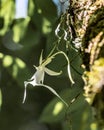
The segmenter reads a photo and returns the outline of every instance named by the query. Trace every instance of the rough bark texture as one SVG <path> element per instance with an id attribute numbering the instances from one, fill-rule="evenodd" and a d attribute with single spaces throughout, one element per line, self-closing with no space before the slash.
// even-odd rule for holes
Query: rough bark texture
<path id="1" fill-rule="evenodd" d="M 96 119 L 98 119 L 98 125 L 102 126 L 100 127 L 104 126 L 103 121 L 104 123 L 104 0 L 71 0 L 71 7 L 70 12 L 74 12 L 72 14 L 72 18 L 71 22 L 74 29 L 76 35 L 73 39 L 73 40 L 76 45 L 76 38 L 81 44 L 81 50 L 84 68 L 85 68 L 85 73 L 84 71 L 83 77 L 85 84 L 84 88 L 86 100 L 94 107 L 94 110 L 96 114 Z"/>

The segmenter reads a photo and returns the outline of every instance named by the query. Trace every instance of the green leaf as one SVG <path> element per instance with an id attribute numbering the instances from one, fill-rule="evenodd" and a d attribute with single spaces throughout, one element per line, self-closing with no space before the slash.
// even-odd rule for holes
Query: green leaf
<path id="1" fill-rule="evenodd" d="M 53 21 L 54 19 L 55 21 L 57 13 L 55 5 L 53 4 L 52 0 L 43 0 L 45 1 L 40 0 L 36 0 L 36 3 L 38 7 L 41 11 L 42 15 L 49 20 Z M 47 14 L 47 12 L 48 12 L 48 13 Z"/>
<path id="2" fill-rule="evenodd" d="M 64 107 L 66 106 L 56 98 L 54 99 L 47 105 L 42 114 L 40 117 L 40 121 L 43 122 L 48 123 L 63 122 L 62 124 L 63 130 L 74 130 L 78 129 L 83 130 L 93 130 L 90 128 L 94 125 L 96 125 L 96 130 L 97 130 L 97 125 L 94 121 L 93 123 L 93 118 L 91 106 L 88 104 L 83 95 L 80 89 L 76 88 L 72 89 L 67 89 L 63 91 L 60 95 L 62 97 L 67 100 L 67 103 L 69 100 L 69 104 L 70 104 L 68 108 Z M 75 99 L 73 98 L 76 97 Z M 79 94 L 80 92 L 80 96 Z"/>
<path id="3" fill-rule="evenodd" d="M 64 118 L 65 118 L 66 109 L 67 109 L 64 103 L 59 100 L 58 98 L 54 98 L 45 108 L 43 111 L 43 113 L 41 115 L 39 120 L 43 122 L 49 123 L 58 122 L 62 120 Z M 81 92 L 81 89 L 78 87 L 74 87 L 71 89 L 67 89 L 63 91 L 61 91 L 63 92 L 59 94 L 69 105 L 70 103 L 70 101 L 77 95 Z"/>
<path id="4" fill-rule="evenodd" d="M 92 115 L 93 117 L 92 113 L 91 108 L 87 102 L 85 101 L 86 102 L 82 102 L 83 104 L 81 106 L 77 107 L 77 111 L 76 109 L 73 109 L 71 112 L 71 108 L 69 108 L 70 110 L 70 114 L 69 112 L 66 116 L 66 119 L 63 124 L 63 130 L 77 130 L 75 129 L 82 130 L 92 130 L 91 128 L 91 123 L 92 125 L 93 121 Z M 93 129 L 93 130 L 97 130 L 98 129 Z M 75 107 L 75 105 L 72 106 Z M 81 103 L 81 101 L 79 102 Z"/>
<path id="5" fill-rule="evenodd" d="M 39 84 L 42 86 L 48 89 L 61 100 L 63 104 L 64 103 L 68 108 L 68 104 L 64 101 L 63 97 L 62 99 L 60 95 L 59 97 L 59 95 L 54 89 L 49 86 L 43 84 Z"/>

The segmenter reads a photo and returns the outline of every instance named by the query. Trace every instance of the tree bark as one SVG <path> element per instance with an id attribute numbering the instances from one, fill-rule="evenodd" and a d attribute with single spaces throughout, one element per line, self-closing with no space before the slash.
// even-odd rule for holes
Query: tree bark
<path id="1" fill-rule="evenodd" d="M 100 127 L 104 127 L 104 123 L 103 125 L 104 119 L 104 0 L 71 0 L 70 8 L 70 12 L 73 12 L 71 17 L 72 25 L 75 31 L 76 36 L 73 38 L 74 43 L 76 44 L 78 43 L 75 42 L 78 38 L 81 44 L 81 53 L 83 61 L 83 65 L 85 70 L 83 76 L 82 76 L 84 80 L 85 84 L 84 89 L 84 94 L 87 101 L 93 106 L 96 113 L 96 118 Z"/>

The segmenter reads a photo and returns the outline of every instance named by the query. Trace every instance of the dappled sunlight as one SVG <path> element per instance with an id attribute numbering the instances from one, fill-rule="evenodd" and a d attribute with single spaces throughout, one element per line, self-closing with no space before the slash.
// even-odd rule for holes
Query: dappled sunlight
<path id="1" fill-rule="evenodd" d="M 40 14 L 42 14 L 42 11 L 39 7 L 38 12 Z"/>
<path id="2" fill-rule="evenodd" d="M 8 67 L 12 65 L 13 61 L 13 60 L 12 56 L 8 55 L 6 55 L 5 57 L 4 55 L 3 61 L 3 65 L 4 67 Z"/>
<path id="3" fill-rule="evenodd" d="M 13 38 L 14 42 L 18 43 L 24 35 L 25 35 L 27 27 L 26 29 L 27 25 L 28 26 L 30 19 L 30 17 L 26 17 L 28 18 L 22 19 L 17 21 L 13 28 Z"/>
<path id="4" fill-rule="evenodd" d="M 42 30 L 44 34 L 47 34 L 51 32 L 52 31 L 51 24 L 51 23 L 48 19 L 44 18 L 43 21 Z"/>
<path id="5" fill-rule="evenodd" d="M 2 54 L 4 53 L 0 53 L 0 59 L 2 59 L 4 55 Z"/>
<path id="6" fill-rule="evenodd" d="M 54 116 L 58 115 L 63 109 L 64 105 L 63 102 L 57 102 L 55 106 L 54 105 L 53 114 Z"/>
<path id="7" fill-rule="evenodd" d="M 9 55 L 4 55 L 3 53 L 0 53 L 0 58 L 2 60 L 2 63 L 4 67 L 8 68 L 7 67 L 10 67 L 12 64 L 13 66 L 17 66 L 18 68 L 23 69 L 26 67 L 26 64 L 20 58 L 14 58 L 12 56 Z M 14 71 L 18 69 L 13 69 Z M 14 63 L 14 59 L 15 59 L 15 63 Z M 14 74 L 15 72 L 13 72 Z M 15 68 L 15 67 L 12 67 Z M 16 64 L 15 64 L 16 63 Z"/>
<path id="8" fill-rule="evenodd" d="M 17 65 L 18 65 L 19 68 L 23 69 L 27 66 L 26 65 L 21 59 L 17 58 L 15 60 Z"/>
<path id="9" fill-rule="evenodd" d="M 26 68 L 26 64 L 20 59 L 19 58 L 15 58 L 15 62 L 12 67 L 12 74 L 14 78 L 17 78 L 18 76 L 19 71 L 21 71 L 21 70 Z"/>
<path id="10" fill-rule="evenodd" d="M 97 123 L 95 122 L 96 123 L 91 123 L 90 127 L 91 129 L 92 130 L 98 130 Z"/>
<path id="11" fill-rule="evenodd" d="M 2 16 L 4 20 L 3 23 L 4 21 L 2 28 L 0 30 L 0 35 L 4 35 L 7 31 L 8 30 L 10 25 L 13 20 L 14 16 L 14 2 L 10 0 L 11 1 L 5 1 L 3 2 L 1 7 L 0 12 L 1 18 Z"/>
<path id="12" fill-rule="evenodd" d="M 3 67 L 7 68 L 7 70 L 11 73 L 9 74 L 13 76 L 13 78 L 17 78 L 18 77 L 18 73 L 19 74 L 22 72 L 20 71 L 26 69 L 26 65 L 24 61 L 19 58 L 14 58 L 14 57 L 9 55 L 5 55 L 2 53 L 0 53 L 0 58 L 2 61 L 2 63 Z"/>
<path id="13" fill-rule="evenodd" d="M 14 64 L 12 68 L 12 75 L 15 79 L 18 75 L 18 68 L 17 64 Z"/>

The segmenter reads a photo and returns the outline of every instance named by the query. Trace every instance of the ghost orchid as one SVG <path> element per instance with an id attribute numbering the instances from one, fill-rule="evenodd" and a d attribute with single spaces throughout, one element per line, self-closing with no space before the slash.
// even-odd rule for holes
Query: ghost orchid
<path id="1" fill-rule="evenodd" d="M 49 57 L 45 60 L 43 60 L 42 56 L 42 52 L 40 58 L 39 62 L 39 66 L 37 68 L 34 64 L 35 69 L 36 67 L 36 71 L 35 74 L 31 77 L 32 78 L 28 80 L 30 81 L 26 81 L 24 82 L 25 88 L 23 102 L 24 104 L 26 97 L 26 89 L 28 84 L 31 84 L 33 86 L 41 86 L 47 88 L 54 94 L 59 98 L 67 105 L 65 106 L 68 106 L 66 102 L 59 96 L 55 90 L 48 86 L 43 84 L 44 80 L 45 73 L 49 74 L 47 75 L 55 76 L 59 75 L 63 72 L 62 71 L 58 72 L 53 71 L 47 68 L 46 65 L 48 65 L 52 60 L 56 54 L 56 53 L 53 55 Z"/>

